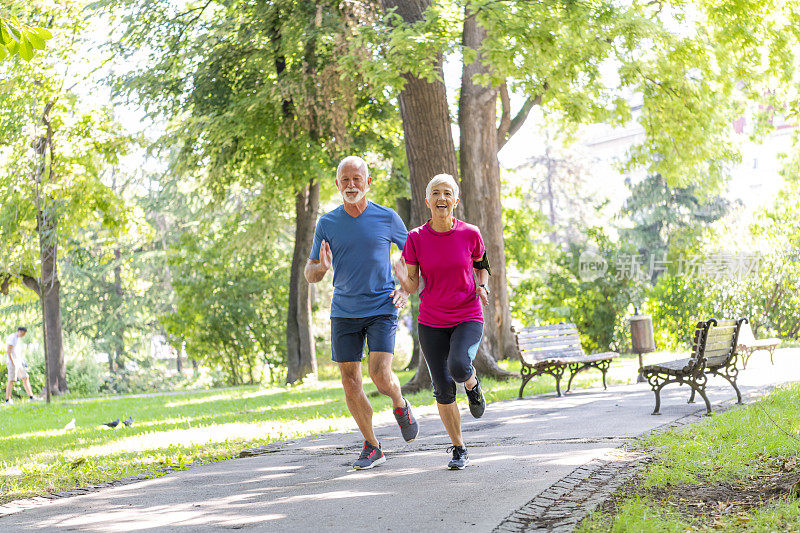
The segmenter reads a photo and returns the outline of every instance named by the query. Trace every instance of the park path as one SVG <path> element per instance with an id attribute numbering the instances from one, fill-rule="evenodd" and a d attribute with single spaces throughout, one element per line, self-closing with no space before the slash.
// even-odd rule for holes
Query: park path
<path id="1" fill-rule="evenodd" d="M 446 471 L 448 441 L 438 417 L 432 414 L 420 415 L 421 435 L 414 443 L 404 444 L 395 425 L 377 428 L 388 462 L 370 471 L 353 471 L 349 466 L 359 452 L 361 441 L 356 433 L 332 434 L 283 442 L 251 450 L 248 457 L 199 466 L 157 478 L 89 490 L 84 495 L 50 499 L 40 498 L 10 503 L 0 508 L 0 531 L 11 532 L 44 529 L 51 531 L 216 531 L 236 528 L 258 531 L 403 531 L 504 531 L 569 530 L 589 509 L 601 501 L 644 460 L 641 454 L 621 448 L 641 434 L 700 420 L 704 404 L 686 404 L 689 388 L 672 385 L 662 391 L 662 416 L 652 416 L 653 394 L 646 383 L 599 389 L 580 390 L 558 399 L 552 394 L 489 404 L 483 418 L 474 421 L 465 409 L 463 431 L 473 464 L 463 471 Z M 800 381 L 800 349 L 777 350 L 774 367 L 766 354 L 757 353 L 739 379 L 746 403 L 779 383 Z M 717 411 L 736 400 L 732 388 L 720 377 L 709 380 L 709 396 Z"/>

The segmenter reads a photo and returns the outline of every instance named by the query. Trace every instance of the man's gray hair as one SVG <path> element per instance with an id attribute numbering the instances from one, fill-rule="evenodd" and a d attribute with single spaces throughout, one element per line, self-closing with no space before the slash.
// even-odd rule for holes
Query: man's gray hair
<path id="1" fill-rule="evenodd" d="M 367 178 L 369 177 L 369 171 L 365 160 L 358 156 L 348 156 L 342 159 L 337 167 L 337 171 L 336 175 L 337 179 L 339 178 L 342 170 L 345 166 L 351 164 L 364 169 L 364 177 Z"/>
<path id="2" fill-rule="evenodd" d="M 439 185 L 446 184 L 450 186 L 453 190 L 454 195 L 454 199 L 459 199 L 459 187 L 456 181 L 452 175 L 446 174 L 438 174 L 431 179 L 427 185 L 426 190 L 426 198 L 430 198 L 431 194 L 433 188 Z"/>

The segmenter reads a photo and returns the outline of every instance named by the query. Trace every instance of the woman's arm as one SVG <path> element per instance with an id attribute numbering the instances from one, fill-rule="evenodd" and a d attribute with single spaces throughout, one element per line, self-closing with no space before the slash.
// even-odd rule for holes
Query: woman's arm
<path id="1" fill-rule="evenodd" d="M 476 287 L 476 292 L 484 306 L 487 306 L 489 302 L 488 299 L 489 291 L 488 289 L 489 273 L 487 269 L 473 269 L 477 280 Z M 480 286 L 484 284 L 484 287 Z"/>
<path id="2" fill-rule="evenodd" d="M 403 290 L 407 292 L 410 295 L 416 293 L 419 288 L 419 266 L 406 263 L 401 257 L 396 263 L 394 263 L 393 269 L 396 277 Z"/>

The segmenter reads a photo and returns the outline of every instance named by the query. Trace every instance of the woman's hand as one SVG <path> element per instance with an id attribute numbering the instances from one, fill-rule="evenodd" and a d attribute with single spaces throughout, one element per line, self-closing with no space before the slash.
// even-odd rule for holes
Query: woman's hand
<path id="1" fill-rule="evenodd" d="M 488 295 L 488 291 L 485 287 L 481 286 L 476 286 L 476 293 L 480 299 L 483 306 L 487 307 L 489 303 Z"/>
<path id="2" fill-rule="evenodd" d="M 398 261 L 393 264 L 393 271 L 396 277 L 402 286 L 407 285 L 409 281 L 408 270 L 407 266 L 405 262 L 402 257 Z"/>

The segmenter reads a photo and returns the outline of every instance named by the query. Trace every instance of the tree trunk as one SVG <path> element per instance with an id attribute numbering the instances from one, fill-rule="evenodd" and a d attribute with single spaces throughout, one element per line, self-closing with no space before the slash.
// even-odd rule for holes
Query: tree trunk
<path id="1" fill-rule="evenodd" d="M 60 282 L 58 278 L 57 257 L 57 221 L 46 216 L 47 211 L 40 212 L 38 217 L 40 238 L 41 280 L 39 284 L 40 296 L 43 307 L 43 325 L 46 351 L 49 392 L 54 395 L 61 395 L 69 392 L 66 380 L 65 361 L 63 351 L 62 326 L 62 318 L 60 304 Z"/>
<path id="2" fill-rule="evenodd" d="M 399 100 L 410 179 L 412 199 L 410 228 L 416 227 L 424 223 L 427 218 L 424 201 L 427 182 L 436 174 L 447 173 L 457 176 L 457 162 L 451 128 L 445 85 L 439 81 L 430 82 L 404 73 L 406 83 L 399 96 Z M 382 8 L 387 11 L 396 7 L 396 13 L 407 23 L 412 24 L 423 19 L 423 12 L 433 3 L 429 0 L 381 0 Z M 401 388 L 405 394 L 431 388 L 430 375 L 425 361 L 422 357 L 415 376 Z M 437 57 L 437 69 L 443 80 L 442 57 Z"/>
<path id="3" fill-rule="evenodd" d="M 66 372 L 62 339 L 62 319 L 60 305 L 60 282 L 58 276 L 58 232 L 59 216 L 54 198 L 50 197 L 44 186 L 49 183 L 53 183 L 55 178 L 55 155 L 53 145 L 53 137 L 54 133 L 49 113 L 56 101 L 46 103 L 42 116 L 42 122 L 46 127 L 46 134 L 36 139 L 32 145 L 37 156 L 40 160 L 32 177 L 32 184 L 36 196 L 35 201 L 37 216 L 37 223 L 36 227 L 39 239 L 40 263 L 40 277 L 38 282 L 31 278 L 25 284 L 37 292 L 40 298 L 42 306 L 46 372 L 46 396 L 49 403 L 51 394 L 60 395 L 69 392 L 66 380 Z"/>
<path id="4" fill-rule="evenodd" d="M 489 281 L 491 294 L 489 306 L 485 309 L 485 323 L 484 336 L 475 361 L 475 367 L 480 373 L 499 378 L 507 378 L 516 375 L 501 369 L 495 361 L 512 353 L 515 348 L 515 341 L 512 333 L 504 247 L 498 152 L 497 126 L 497 107 L 498 91 L 496 87 L 485 87 L 473 82 L 474 76 L 491 73 L 490 68 L 482 63 L 480 54 L 477 60 L 463 65 L 461 93 L 459 102 L 460 158 L 462 178 L 462 201 L 465 220 L 480 227 L 492 271 Z M 482 42 L 486 37 L 486 31 L 478 22 L 467 5 L 463 33 L 463 47 L 479 50 Z"/>
<path id="5" fill-rule="evenodd" d="M 319 207 L 319 183 L 313 180 L 296 194 L 296 225 L 294 251 L 292 260 L 286 334 L 287 338 L 287 383 L 293 383 L 302 380 L 308 375 L 317 376 L 317 366 L 314 343 L 311 328 L 311 306 L 309 285 L 304 276 L 303 271 L 312 247 L 317 212 Z"/>

